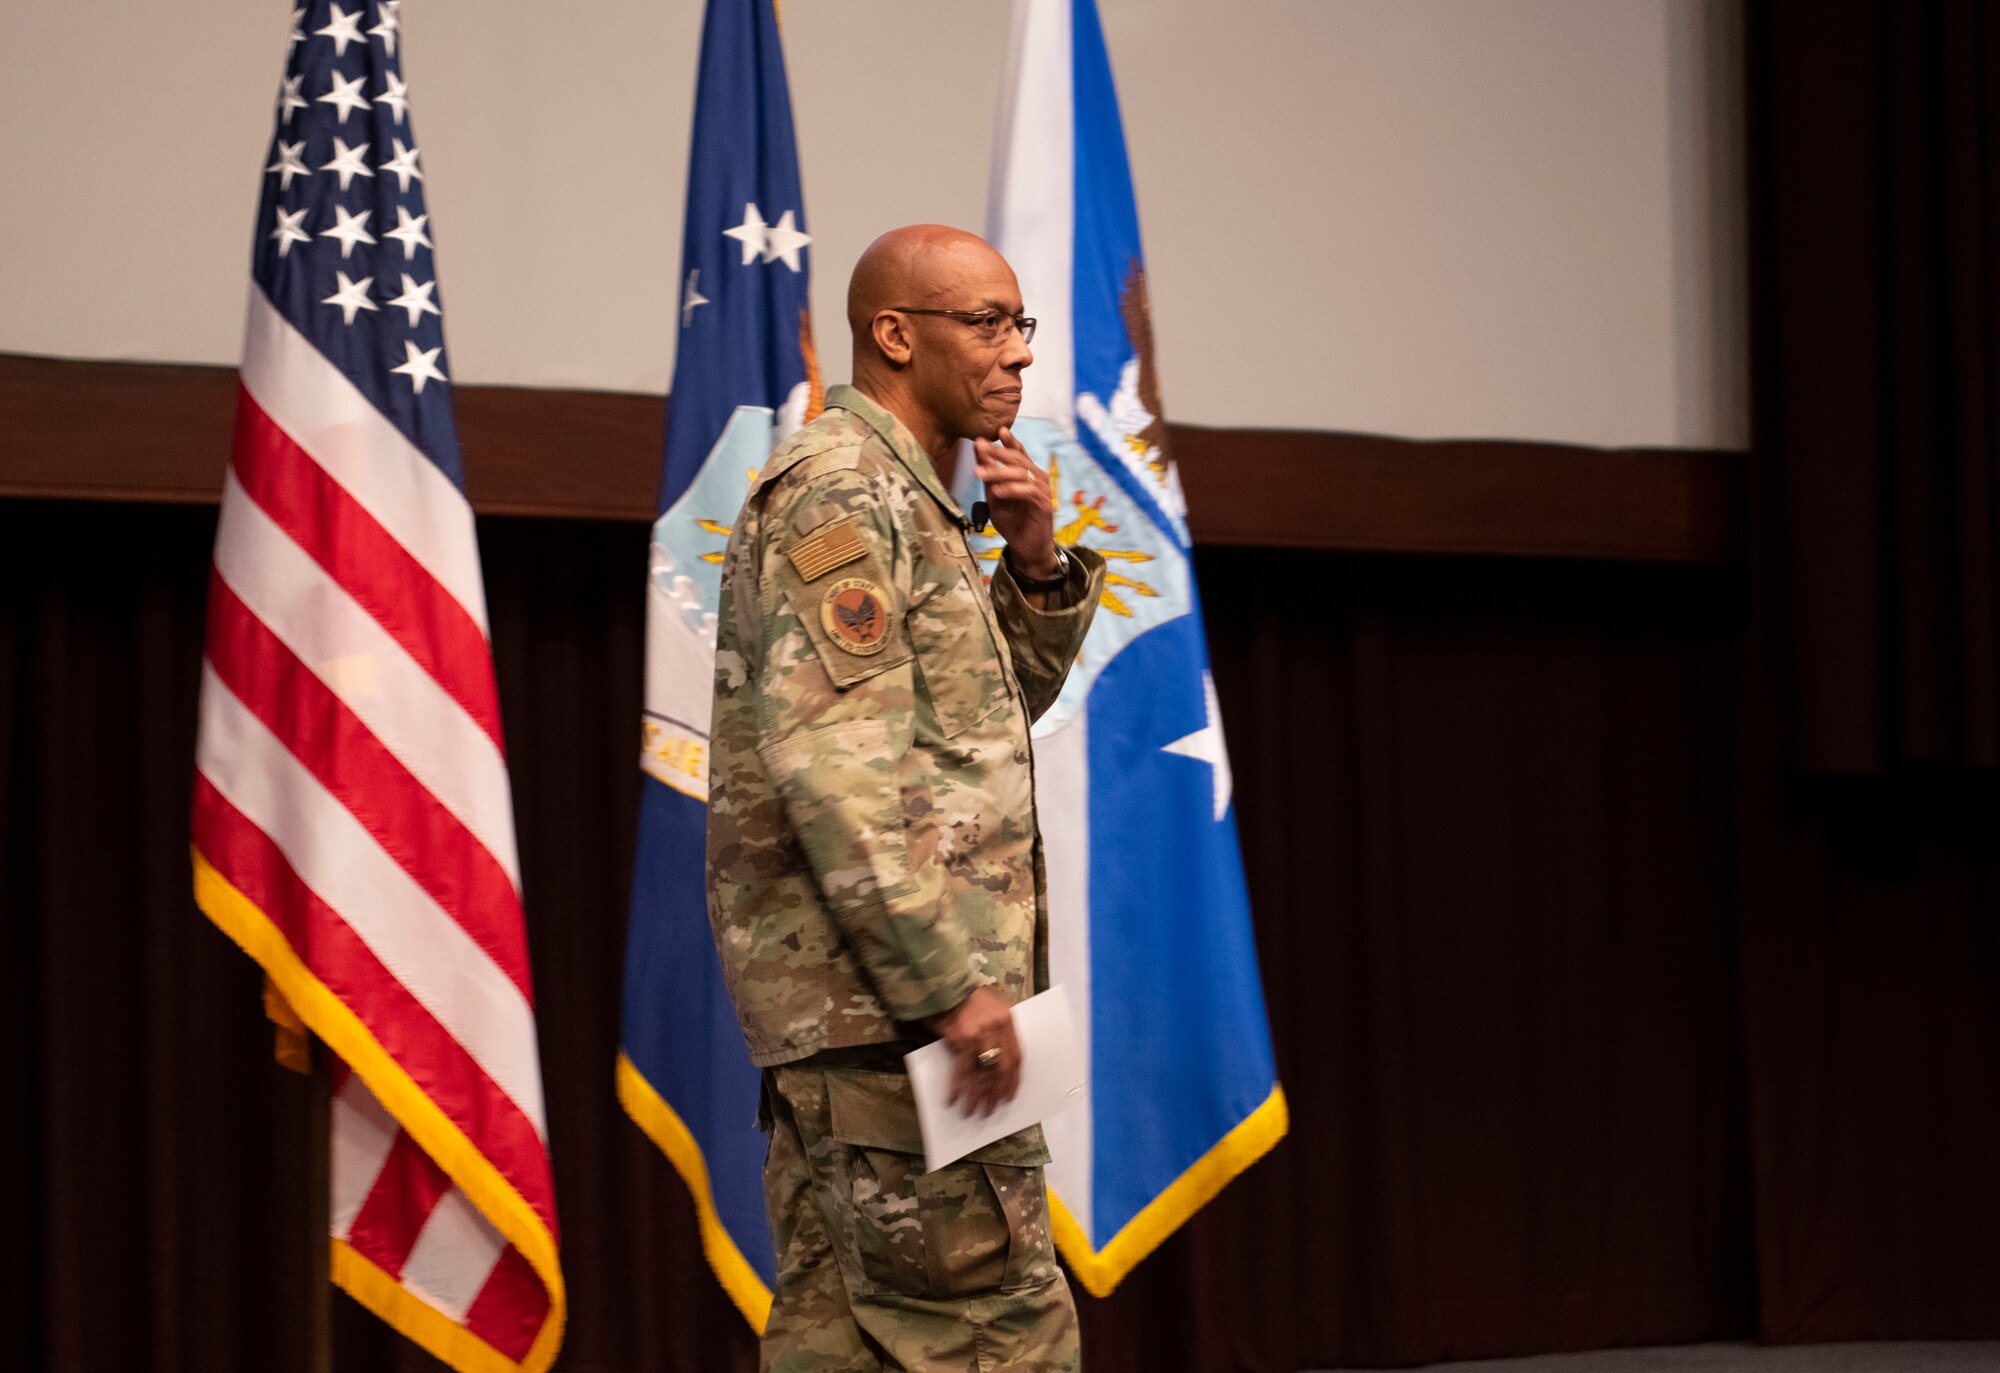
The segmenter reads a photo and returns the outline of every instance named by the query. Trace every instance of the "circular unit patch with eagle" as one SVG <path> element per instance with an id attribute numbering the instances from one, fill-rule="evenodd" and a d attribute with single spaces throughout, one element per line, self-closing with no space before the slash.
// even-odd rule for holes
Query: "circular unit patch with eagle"
<path id="1" fill-rule="evenodd" d="M 870 656 L 887 645 L 889 622 L 882 594 L 877 586 L 866 578 L 844 578 L 829 585 L 822 598 L 820 615 L 823 626 L 833 642 L 848 653 Z"/>

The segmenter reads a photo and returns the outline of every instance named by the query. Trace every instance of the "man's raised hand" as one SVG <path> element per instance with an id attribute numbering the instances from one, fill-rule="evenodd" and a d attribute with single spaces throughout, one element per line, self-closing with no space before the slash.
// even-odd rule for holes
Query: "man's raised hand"
<path id="1" fill-rule="evenodd" d="M 1056 559 L 1053 516 L 1054 506 L 1048 474 L 1038 467 L 1010 428 L 1002 427 L 997 440 L 974 439 L 976 471 L 984 485 L 994 528 L 1008 543 L 1010 564 L 1025 576 L 1042 580 L 1054 574 Z"/>

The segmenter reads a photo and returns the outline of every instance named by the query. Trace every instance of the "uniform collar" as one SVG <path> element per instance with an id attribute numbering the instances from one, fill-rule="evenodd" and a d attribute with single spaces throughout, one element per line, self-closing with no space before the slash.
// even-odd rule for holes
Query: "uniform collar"
<path id="1" fill-rule="evenodd" d="M 825 401 L 827 407 L 843 409 L 855 415 L 873 427 L 913 478 L 958 522 L 964 523 L 964 511 L 945 487 L 928 455 L 918 444 L 906 425 L 853 386 L 842 384 L 827 389 Z"/>

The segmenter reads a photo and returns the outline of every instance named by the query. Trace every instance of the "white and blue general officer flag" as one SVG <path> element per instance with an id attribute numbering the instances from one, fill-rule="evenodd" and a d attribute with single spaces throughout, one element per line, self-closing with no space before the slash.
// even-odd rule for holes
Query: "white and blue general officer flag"
<path id="1" fill-rule="evenodd" d="M 668 412 L 663 479 L 649 562 L 642 804 L 628 936 L 618 1094 L 627 1111 L 670 1158 L 694 1196 L 705 1254 L 725 1290 L 760 1332 L 769 1311 L 774 1259 L 760 1190 L 764 1140 L 756 1129 L 759 1085 L 724 984 L 705 909 L 704 863 L 710 719 L 721 555 L 752 480 L 775 444 L 820 410 L 821 390 L 809 331 L 807 246 L 790 103 L 773 0 L 708 0 L 700 60 L 678 302 L 679 339 Z"/>
<path id="2" fill-rule="evenodd" d="M 1048 1124 L 1056 1241 L 1086 1288 L 1102 1297 L 1173 1230 L 1286 1132 L 1288 1114 L 1274 1068 L 1236 831 L 1229 770 L 1192 571 L 1184 499 L 1166 448 L 1138 220 L 1113 80 L 1094 0 L 1017 0 L 1010 71 L 996 145 L 987 235 L 1015 267 L 1027 307 L 1040 321 L 1016 434 L 1053 479 L 1058 542 L 1095 548 L 1111 565 L 1101 608 L 1060 701 L 1034 728 L 1038 807 L 1049 867 L 1052 980 L 1066 985 L 1088 1039 L 1090 1093 Z"/>

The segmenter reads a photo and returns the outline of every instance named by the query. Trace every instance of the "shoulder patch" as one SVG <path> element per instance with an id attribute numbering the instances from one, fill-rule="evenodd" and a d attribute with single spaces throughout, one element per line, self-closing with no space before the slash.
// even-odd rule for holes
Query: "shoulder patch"
<path id="1" fill-rule="evenodd" d="M 858 465 L 858 448 L 864 439 L 836 428 L 823 427 L 817 420 L 778 445 L 759 471 L 758 488 L 768 487 L 795 473 L 804 475 Z"/>
<path id="2" fill-rule="evenodd" d="M 801 537 L 810 535 L 835 520 L 849 517 L 856 513 L 855 508 L 850 502 L 829 498 L 822 498 L 793 508 L 790 512 L 791 529 Z"/>
<path id="3" fill-rule="evenodd" d="M 889 642 L 889 617 L 881 589 L 867 578 L 849 577 L 829 584 L 821 598 L 820 615 L 822 626 L 834 644 L 848 653 L 863 656 L 872 655 L 882 650 Z"/>
<path id="4" fill-rule="evenodd" d="M 867 545 L 850 518 L 840 518 L 825 524 L 787 549 L 786 554 L 802 581 L 811 582 L 831 571 L 866 556 Z"/>
<path id="5" fill-rule="evenodd" d="M 838 471 L 856 470 L 861 466 L 862 444 L 858 442 L 849 442 L 806 455 L 793 465 L 789 472 L 798 480 L 806 481 Z"/>
<path id="6" fill-rule="evenodd" d="M 775 454 L 760 472 L 756 488 L 761 492 L 796 488 L 828 474 L 857 469 L 861 466 L 860 447 L 856 444 L 843 444 L 835 447 L 815 449 L 789 454 Z"/>

